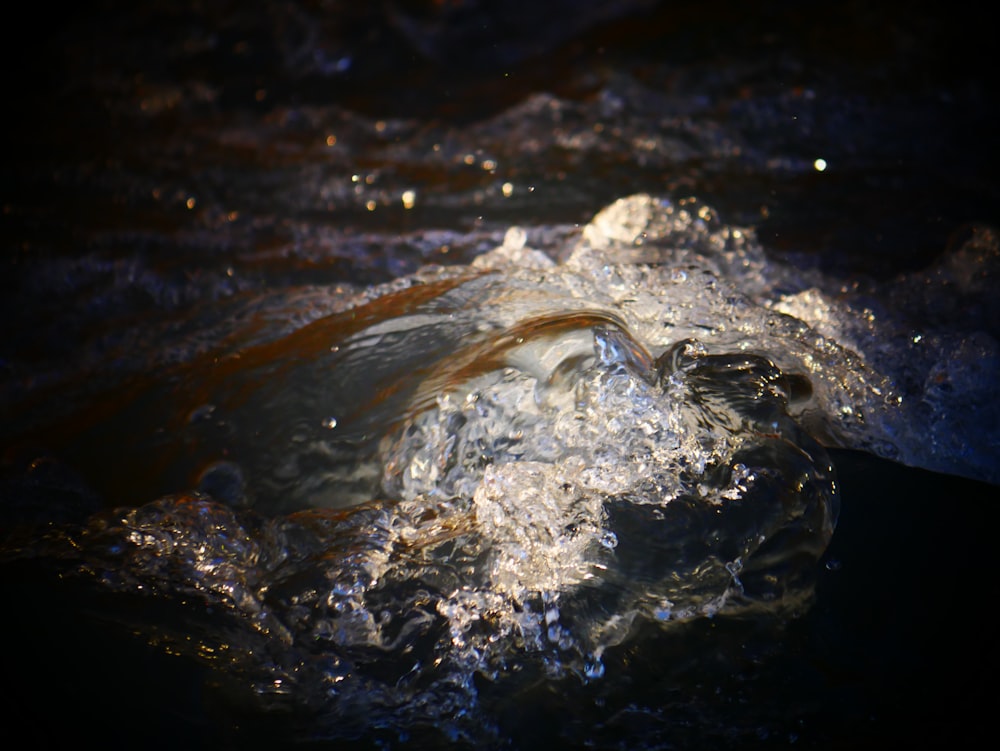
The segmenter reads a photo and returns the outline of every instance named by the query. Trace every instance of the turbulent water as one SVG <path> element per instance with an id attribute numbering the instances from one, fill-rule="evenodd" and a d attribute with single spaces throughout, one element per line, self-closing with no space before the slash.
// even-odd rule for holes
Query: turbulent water
<path id="1" fill-rule="evenodd" d="M 979 631 L 963 618 L 996 591 L 984 578 L 993 516 L 973 504 L 1000 486 L 1000 302 L 1000 234 L 966 214 L 994 204 L 981 156 L 961 148 L 988 89 L 925 78 L 922 15 L 897 30 L 890 43 L 861 23 L 800 40 L 794 18 L 776 54 L 769 20 L 752 23 L 728 6 L 706 16 L 641 1 L 580 3 L 569 26 L 561 3 L 534 15 L 484 2 L 417 4 L 271 3 L 263 16 L 220 3 L 168 4 L 68 20 L 45 49 L 67 64 L 54 95 L 30 98 L 43 146 L 4 172 L 5 264 L 0 349 L 0 562 L 10 644 L 29 644 L 20 680 L 48 691 L 30 707 L 31 725 L 47 724 L 49 704 L 85 652 L 79 700 L 106 667 L 135 658 L 169 717 L 163 743 L 207 746 L 723 748 L 842 739 L 872 727 L 895 739 L 898 726 L 878 715 L 903 683 L 947 684 L 922 671 L 930 640 L 904 639 L 910 614 L 958 621 L 964 638 Z M 953 508 L 975 508 L 953 543 L 907 539 L 904 520 L 890 520 L 875 546 L 900 567 L 840 548 L 856 585 L 813 621 L 819 576 L 837 577 L 836 525 L 869 484 L 875 504 L 946 526 Z M 129 706 L 144 745 L 156 740 L 143 705 L 121 690 L 92 700 L 76 734 L 112 742 L 99 717 Z M 886 607 L 902 591 L 908 608 L 872 652 L 830 632 Z M 872 64 L 839 58 L 838 35 L 863 47 L 876 36 Z M 878 651 L 897 639 L 920 654 L 892 663 Z M 513 33 L 482 44 L 483 15 Z M 640 20 L 602 36 L 593 29 L 630 13 Z M 584 29 L 593 33 L 598 52 L 572 52 Z M 988 694 L 991 675 L 965 688 Z M 934 630 L 945 654 L 958 642 Z M 471 69 L 444 79 L 460 57 Z M 134 748 L 131 725 L 114 739 Z"/>
<path id="2" fill-rule="evenodd" d="M 466 266 L 434 267 L 358 293 L 330 290 L 323 313 L 289 330 L 285 316 L 244 315 L 220 346 L 205 348 L 199 334 L 181 337 L 161 375 L 116 398 L 76 440 L 101 442 L 102 431 L 134 430 L 132 447 L 151 486 L 197 476 L 197 485 L 148 503 L 96 513 L 82 523 L 49 529 L 42 542 L 8 534 L 7 556 L 49 557 L 102 590 L 198 601 L 224 623 L 194 631 L 155 625 L 156 638 L 176 651 L 224 663 L 264 705 L 280 700 L 317 714 L 294 732 L 331 738 L 405 738 L 416 732 L 477 745 L 499 742 L 500 730 L 478 695 L 524 679 L 601 681 L 605 656 L 652 624 L 666 630 L 693 619 L 749 613 L 791 616 L 809 604 L 814 569 L 834 530 L 841 496 L 826 444 L 995 481 L 996 414 L 983 400 L 990 379 L 975 370 L 997 362 L 996 344 L 983 334 L 950 341 L 932 331 L 900 331 L 846 294 L 835 297 L 788 268 L 766 261 L 750 230 L 725 224 L 704 204 L 638 195 L 616 201 L 568 240 L 535 248 L 527 231 L 512 226 L 501 245 Z M 973 295 L 998 273 L 996 239 L 983 231 L 958 250 Z M 926 373 L 892 372 L 901 347 L 926 353 Z M 955 258 L 945 258 L 942 267 L 899 284 L 959 284 L 946 275 Z M 143 432 L 136 405 L 148 412 L 171 429 Z M 20 483 L 45 483 L 46 467 L 35 462 Z M 944 432 L 968 450 L 941 445 Z"/>

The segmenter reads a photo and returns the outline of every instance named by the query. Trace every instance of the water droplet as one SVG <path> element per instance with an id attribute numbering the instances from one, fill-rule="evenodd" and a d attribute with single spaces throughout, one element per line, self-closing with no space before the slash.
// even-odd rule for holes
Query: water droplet
<path id="1" fill-rule="evenodd" d="M 587 678 L 593 680 L 600 679 L 605 674 L 605 667 L 599 659 L 595 659 L 591 660 L 586 660 L 584 667 L 584 673 Z"/>
<path id="2" fill-rule="evenodd" d="M 329 429 L 335 429 L 338 423 L 336 417 L 327 417 L 322 423 L 323 427 Z"/>

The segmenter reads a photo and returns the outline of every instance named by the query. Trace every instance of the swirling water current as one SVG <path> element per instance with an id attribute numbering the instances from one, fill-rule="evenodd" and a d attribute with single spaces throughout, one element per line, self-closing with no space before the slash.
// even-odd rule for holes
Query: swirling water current
<path id="1" fill-rule="evenodd" d="M 430 266 L 382 286 L 331 296 L 327 312 L 289 331 L 252 315 L 214 350 L 185 340 L 176 362 L 100 411 L 101 422 L 64 420 L 84 445 L 129 426 L 137 433 L 129 450 L 150 485 L 192 484 L 152 502 L 104 510 L 26 544 L 14 530 L 6 555 L 49 558 L 103 591 L 197 602 L 225 627 L 152 625 L 156 640 L 176 652 L 226 665 L 255 701 L 288 705 L 309 715 L 288 737 L 354 740 L 425 738 L 480 746 L 500 743 L 504 731 L 481 697 L 529 681 L 595 683 L 605 679 L 605 660 L 648 631 L 717 617 L 792 617 L 810 605 L 815 569 L 834 531 L 841 502 L 835 469 L 824 443 L 904 461 L 966 471 L 977 459 L 942 455 L 936 443 L 904 427 L 937 396 L 904 394 L 840 332 L 858 324 L 825 313 L 836 306 L 818 289 L 789 290 L 800 276 L 765 260 L 751 230 L 722 223 L 708 205 L 641 194 L 615 201 L 567 243 L 531 248 L 526 231 L 512 226 L 499 246 L 465 266 Z M 146 411 L 171 429 L 145 431 L 135 424 L 137 403 Z M 949 418 L 971 419 L 949 404 Z"/>
<path id="2" fill-rule="evenodd" d="M 266 14 L 223 3 L 103 4 L 109 14 L 67 16 L 17 83 L 32 95 L 11 123 L 24 154 L 4 168 L 0 516 L 4 643 L 14 652 L 4 721 L 45 738 L 138 747 L 741 748 L 955 738 L 987 725 L 997 648 L 980 604 L 996 597 L 992 552 L 1000 471 L 998 237 L 992 225 L 997 193 L 988 178 L 993 119 L 979 115 L 992 90 L 974 75 L 948 81 L 928 18 L 911 9 L 801 18 L 778 3 L 757 21 L 730 3 L 697 10 L 639 2 L 577 2 L 569 25 L 562 4 L 269 2 Z M 479 44 L 486 28 L 515 28 L 521 36 Z M 621 14 L 640 20 L 579 37 Z M 961 21 L 960 50 L 971 50 L 969 22 Z M 60 64 L 58 86 L 33 91 Z M 478 14 L 505 24 L 464 23 Z"/>

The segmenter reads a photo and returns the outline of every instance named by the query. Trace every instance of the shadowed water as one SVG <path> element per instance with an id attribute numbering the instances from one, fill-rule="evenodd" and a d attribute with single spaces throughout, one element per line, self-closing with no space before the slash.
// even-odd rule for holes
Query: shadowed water
<path id="1" fill-rule="evenodd" d="M 125 457 L 149 486 L 182 490 L 156 500 L 96 512 L 78 524 L 16 528 L 7 535 L 5 559 L 40 559 L 99 592 L 200 604 L 194 622 L 142 621 L 137 627 L 162 647 L 221 667 L 260 708 L 284 707 L 299 717 L 288 730 L 288 739 L 405 739 L 415 733 L 434 744 L 502 745 L 504 736 L 494 698 L 528 684 L 612 682 L 605 662 L 650 639 L 649 630 L 673 630 L 703 618 L 760 616 L 778 623 L 810 606 L 819 559 L 832 536 L 841 503 L 835 468 L 821 443 L 993 479 L 987 453 L 995 425 L 981 424 L 985 453 L 950 456 L 910 426 L 938 397 L 931 374 L 924 395 L 900 392 L 884 351 L 869 360 L 845 332 L 866 331 L 849 297 L 834 302 L 792 270 L 765 260 L 750 230 L 721 223 L 709 207 L 636 195 L 607 207 L 569 245 L 531 248 L 522 229 L 510 228 L 502 245 L 466 266 L 434 267 L 358 294 L 334 294 L 325 313 L 289 331 L 253 315 L 208 350 L 197 333 L 176 340 L 176 362 L 111 388 L 87 382 L 93 399 L 82 413 L 55 414 L 52 437 L 71 460 L 101 446 L 113 463 L 93 478 L 113 493 Z M 962 409 L 969 390 L 939 406 L 953 424 L 983 419 Z M 34 465 L 13 488 L 22 498 L 33 499 Z M 790 314 L 808 298 L 814 326 Z M 995 274 L 995 245 L 983 259 L 982 274 Z"/>
<path id="2" fill-rule="evenodd" d="M 998 595 L 993 569 L 1000 459 L 997 198 L 988 25 L 951 5 L 937 14 L 907 6 L 636 2 L 555 3 L 278 1 L 253 9 L 224 1 L 132 4 L 104 1 L 8 24 L 8 158 L 0 171 L 2 266 L 0 318 L 0 638 L 11 653 L 0 718 L 37 744 L 181 748 L 839 748 L 914 742 L 953 744 L 989 728 L 998 650 L 982 606 Z"/>

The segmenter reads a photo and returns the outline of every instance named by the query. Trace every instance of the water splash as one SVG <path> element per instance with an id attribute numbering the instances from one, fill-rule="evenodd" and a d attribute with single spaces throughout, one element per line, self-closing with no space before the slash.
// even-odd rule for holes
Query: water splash
<path id="1" fill-rule="evenodd" d="M 662 629 L 718 614 L 793 614 L 810 603 L 810 575 L 834 530 L 840 497 L 834 470 L 822 442 L 914 462 L 941 458 L 914 434 L 906 384 L 882 368 L 887 358 L 866 355 L 874 339 L 821 290 L 765 258 L 750 231 L 721 223 L 709 207 L 639 195 L 619 201 L 598 214 L 569 247 L 534 249 L 515 227 L 498 247 L 466 267 L 431 267 L 389 284 L 336 298 L 327 312 L 289 331 L 256 318 L 207 352 L 197 335 L 177 366 L 141 385 L 100 423 L 79 421 L 80 441 L 127 424 L 137 455 L 171 482 L 187 475 L 163 463 L 199 470 L 197 488 L 130 508 L 107 509 L 31 542 L 10 543 L 6 555 L 53 558 L 103 591 L 208 605 L 210 615 L 191 615 L 181 624 L 145 622 L 138 629 L 171 648 L 226 667 L 262 705 L 290 704 L 310 711 L 303 737 L 349 738 L 430 733 L 442 740 L 491 743 L 500 731 L 482 697 L 488 686 L 529 680 L 605 681 L 605 658 L 649 626 Z M 946 405 L 949 376 L 935 364 L 924 403 Z M 992 351 L 988 336 L 980 334 L 957 348 Z"/>

